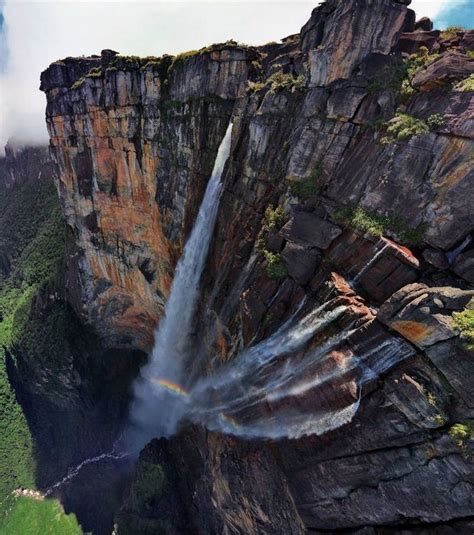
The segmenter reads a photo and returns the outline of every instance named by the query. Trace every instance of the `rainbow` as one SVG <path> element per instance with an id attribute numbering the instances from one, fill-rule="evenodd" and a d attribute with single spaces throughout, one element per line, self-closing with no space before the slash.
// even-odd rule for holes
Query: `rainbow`
<path id="1" fill-rule="evenodd" d="M 168 380 L 164 379 L 160 379 L 152 378 L 151 382 L 173 393 L 183 397 L 189 397 L 189 393 L 179 385 Z"/>

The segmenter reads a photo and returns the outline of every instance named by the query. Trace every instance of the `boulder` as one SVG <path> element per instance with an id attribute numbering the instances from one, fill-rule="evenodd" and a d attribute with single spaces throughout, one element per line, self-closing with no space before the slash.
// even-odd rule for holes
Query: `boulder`
<path id="1" fill-rule="evenodd" d="M 461 45 L 465 47 L 466 49 L 470 50 L 474 50 L 474 30 L 470 29 L 472 30 L 467 30 L 464 34 L 461 41 Z"/>
<path id="2" fill-rule="evenodd" d="M 331 244 L 342 232 L 340 228 L 329 221 L 325 220 L 310 212 L 300 211 L 296 211 L 290 221 L 284 225 L 280 232 L 283 237 L 292 242 L 301 245 L 309 247 L 317 247 L 321 249 L 327 249 Z"/>
<path id="3" fill-rule="evenodd" d="M 387 326 L 401 335 L 421 349 L 425 349 L 435 344 L 455 337 L 456 333 L 453 322 L 452 313 L 463 309 L 474 295 L 474 291 L 466 291 L 456 288 L 450 287 L 430 288 L 423 284 L 410 284 L 398 291 L 380 307 L 376 318 Z"/>
<path id="4" fill-rule="evenodd" d="M 470 58 L 466 55 L 454 52 L 443 55 L 438 59 L 428 64 L 417 72 L 412 80 L 412 86 L 421 91 L 431 91 L 454 81 L 465 79 L 474 73 L 474 58 Z"/>
<path id="5" fill-rule="evenodd" d="M 458 255 L 451 269 L 459 276 L 464 279 L 471 284 L 474 284 L 474 249 L 465 252 Z"/>
<path id="6" fill-rule="evenodd" d="M 474 351 L 457 339 L 450 339 L 433 345 L 426 350 L 426 353 L 435 366 L 439 369 L 451 386 L 454 391 L 464 402 L 469 408 L 474 409 Z M 474 416 L 473 411 L 467 416 Z"/>
<path id="7" fill-rule="evenodd" d="M 440 36 L 440 30 L 429 31 L 419 31 L 403 33 L 400 37 L 396 47 L 397 51 L 409 54 L 412 54 L 417 52 L 421 46 L 425 46 L 430 52 Z"/>
<path id="8" fill-rule="evenodd" d="M 428 248 L 423 251 L 423 258 L 430 264 L 436 268 L 440 270 L 444 270 L 449 267 L 449 263 L 444 252 L 433 248 Z"/>
<path id="9" fill-rule="evenodd" d="M 270 233 L 269 231 L 266 241 L 266 245 L 268 249 L 269 250 L 273 252 L 277 253 L 281 251 L 284 245 L 285 240 L 283 236 L 279 233 L 271 231 Z"/>
<path id="10" fill-rule="evenodd" d="M 427 17 L 423 17 L 415 22 L 415 30 L 422 31 L 429 31 L 433 30 L 433 23 L 431 19 Z"/>
<path id="11" fill-rule="evenodd" d="M 320 261 L 321 255 L 316 249 L 308 249 L 295 243 L 289 243 L 288 241 L 282 253 L 282 259 L 287 268 L 289 276 L 302 285 L 303 285 L 310 281 Z"/>

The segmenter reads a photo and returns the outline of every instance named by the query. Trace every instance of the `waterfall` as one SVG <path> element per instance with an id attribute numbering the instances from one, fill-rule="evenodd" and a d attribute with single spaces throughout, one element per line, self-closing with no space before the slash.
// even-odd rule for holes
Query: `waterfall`
<path id="1" fill-rule="evenodd" d="M 135 456 L 148 441 L 155 437 L 169 436 L 175 433 L 180 422 L 186 419 L 203 425 L 210 429 L 251 439 L 299 438 L 306 435 L 321 434 L 350 422 L 359 408 L 363 385 L 413 353 L 411 347 L 399 339 L 391 339 L 357 355 L 350 353 L 339 359 L 333 355 L 361 326 L 350 325 L 315 346 L 309 343 L 315 335 L 343 316 L 347 308 L 335 297 L 299 316 L 307 302 L 305 297 L 278 330 L 267 338 L 240 351 L 233 360 L 206 377 L 188 379 L 187 372 L 193 353 L 191 337 L 199 293 L 199 284 L 214 229 L 222 187 L 221 177 L 230 153 L 232 126 L 230 122 L 218 151 L 213 171 L 204 195 L 193 229 L 178 263 L 163 317 L 156 331 L 154 348 L 149 361 L 142 369 L 135 383 L 128 427 L 114 445 L 112 451 L 87 459 L 69 470 L 68 474 L 45 492 L 46 497 L 77 476 L 84 466 L 112 459 L 117 460 Z M 389 244 L 385 243 L 352 282 L 356 283 L 384 252 Z M 339 395 L 341 384 L 347 383 L 353 390 Z M 251 257 L 248 266 L 253 266 L 255 258 Z"/>
<path id="2" fill-rule="evenodd" d="M 190 338 L 199 292 L 199 282 L 206 259 L 214 227 L 222 188 L 221 179 L 224 168 L 230 154 L 232 127 L 230 122 L 218 151 L 213 171 L 205 192 L 194 226 L 177 266 L 163 317 L 156 331 L 154 348 L 149 362 L 143 368 L 134 388 L 134 400 L 132 404 L 130 418 L 131 428 L 125 439 L 132 451 L 139 449 L 150 439 L 156 436 L 168 436 L 174 432 L 181 408 L 179 403 L 173 393 L 159 387 L 162 382 L 178 392 L 183 389 L 178 385 L 186 384 L 186 362 L 190 354 Z"/>
<path id="3" fill-rule="evenodd" d="M 357 284 L 365 273 L 369 270 L 382 255 L 389 246 L 388 242 L 386 240 L 383 245 L 376 253 L 371 259 L 359 272 L 350 282 L 350 285 L 353 286 Z"/>

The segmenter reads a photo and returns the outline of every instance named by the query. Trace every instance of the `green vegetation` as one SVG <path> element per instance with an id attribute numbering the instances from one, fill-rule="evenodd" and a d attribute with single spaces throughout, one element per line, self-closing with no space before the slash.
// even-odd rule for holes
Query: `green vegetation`
<path id="1" fill-rule="evenodd" d="M 285 216 L 284 210 L 282 206 L 278 206 L 274 208 L 270 207 L 266 209 L 261 231 L 260 232 L 257 239 L 257 248 L 264 257 L 266 261 L 266 272 L 269 277 L 273 279 L 279 279 L 287 276 L 287 271 L 286 267 L 281 260 L 280 254 L 269 251 L 266 247 L 266 240 L 269 232 L 274 232 L 279 230 L 282 226 L 284 222 Z"/>
<path id="2" fill-rule="evenodd" d="M 249 81 L 248 84 L 248 88 L 249 92 L 254 93 L 261 91 L 262 89 L 266 87 L 265 83 L 259 82 L 255 82 Z"/>
<path id="3" fill-rule="evenodd" d="M 0 346 L 0 532 L 2 532 L 2 521 L 7 511 L 12 505 L 9 495 L 14 490 L 19 487 L 35 488 L 34 478 L 35 466 L 33 442 L 26 419 L 21 407 L 16 400 L 15 393 L 10 385 L 6 370 L 4 349 Z"/>
<path id="4" fill-rule="evenodd" d="M 464 30 L 464 28 L 460 26 L 450 26 L 445 29 L 447 30 L 442 31 L 440 35 L 441 39 L 446 40 L 452 39 L 456 37 L 457 37 L 457 32 L 465 31 Z"/>
<path id="5" fill-rule="evenodd" d="M 373 236 L 380 237 L 388 233 L 394 234 L 404 243 L 415 245 L 421 242 L 424 234 L 425 228 L 423 224 L 415 228 L 410 227 L 404 219 L 400 218 L 384 216 L 371 212 L 359 206 L 356 207 L 345 207 L 340 209 L 335 213 L 335 217 L 340 224 L 346 227 L 355 229 L 365 234 Z"/>
<path id="6" fill-rule="evenodd" d="M 83 77 L 77 80 L 71 85 L 70 89 L 72 89 L 72 90 L 80 88 L 84 83 L 85 82 L 85 78 Z"/>
<path id="7" fill-rule="evenodd" d="M 474 58 L 474 50 L 466 50 L 466 55 L 470 58 Z"/>
<path id="8" fill-rule="evenodd" d="M 267 264 L 266 268 L 266 272 L 269 277 L 273 279 L 280 279 L 286 277 L 288 273 L 286 267 L 281 260 L 281 255 L 273 253 L 267 250 L 264 250 L 263 253 L 265 257 Z"/>
<path id="9" fill-rule="evenodd" d="M 161 497 L 165 478 L 163 470 L 160 465 L 144 460 L 139 461 L 135 478 L 130 492 L 132 509 L 137 510 L 146 509 L 150 507 L 152 503 Z"/>
<path id="10" fill-rule="evenodd" d="M 375 77 L 370 80 L 367 88 L 369 93 L 386 90 L 393 91 L 398 94 L 398 99 L 401 103 L 406 101 L 417 92 L 411 84 L 414 77 L 419 70 L 428 64 L 435 61 L 440 58 L 440 54 L 436 53 L 430 54 L 427 46 L 421 46 L 417 52 L 404 59 L 401 64 L 389 65 L 382 68 L 380 72 Z"/>
<path id="11" fill-rule="evenodd" d="M 173 57 L 172 66 L 175 66 L 185 62 L 188 59 L 192 57 L 201 55 L 202 53 L 201 50 L 191 50 L 184 52 L 178 54 Z"/>
<path id="12" fill-rule="evenodd" d="M 421 46 L 417 53 L 411 55 L 406 59 L 404 61 L 407 76 L 411 80 L 416 73 L 419 69 L 436 60 L 440 58 L 440 54 L 436 53 L 430 54 L 427 47 Z"/>
<path id="13" fill-rule="evenodd" d="M 306 89 L 305 83 L 305 79 L 303 75 L 296 77 L 290 74 L 286 74 L 281 71 L 278 71 L 272 75 L 264 82 L 258 82 L 248 81 L 248 88 L 249 92 L 258 92 L 265 88 L 269 88 L 271 92 L 275 93 L 286 90 L 295 91 L 302 91 Z"/>
<path id="14" fill-rule="evenodd" d="M 278 206 L 275 208 L 267 207 L 265 214 L 264 223 L 263 228 L 268 231 L 272 231 L 280 229 L 284 222 L 285 216 L 284 209 L 282 206 Z"/>
<path id="15" fill-rule="evenodd" d="M 281 205 L 274 208 L 267 206 L 263 220 L 262 227 L 257 239 L 257 246 L 259 251 L 264 255 L 266 250 L 265 245 L 268 234 L 271 231 L 278 231 L 284 223 L 284 216 L 285 218 L 284 209 Z"/>
<path id="16" fill-rule="evenodd" d="M 370 79 L 367 88 L 368 93 L 374 93 L 380 91 L 385 91 L 387 90 L 397 92 L 401 90 L 402 83 L 406 75 L 406 69 L 405 64 L 399 64 L 395 65 L 385 65 L 374 77 Z"/>
<path id="17" fill-rule="evenodd" d="M 450 428 L 449 433 L 454 439 L 463 440 L 470 439 L 472 435 L 472 430 L 469 426 L 465 424 L 458 423 L 456 424 L 455 424 Z"/>
<path id="18" fill-rule="evenodd" d="M 447 418 L 440 414 L 436 414 L 434 417 L 434 419 L 435 423 L 439 426 L 444 426 L 447 422 Z"/>
<path id="19" fill-rule="evenodd" d="M 77 80 L 72 84 L 71 89 L 76 89 L 82 86 L 87 78 L 98 79 L 96 78 L 101 78 L 103 73 L 101 67 L 96 67 L 94 68 L 93 68 L 87 73 L 82 77 Z"/>
<path id="20" fill-rule="evenodd" d="M 70 534 L 81 533 L 73 516 L 65 516 L 57 501 L 38 502 L 25 497 L 15 498 L 10 493 L 20 487 L 34 489 L 36 472 L 35 445 L 26 418 L 11 386 L 6 367 L 6 357 L 8 353 L 14 360 L 16 350 L 20 350 L 35 362 L 58 360 L 64 357 L 64 347 L 59 343 L 66 327 L 65 306 L 57 302 L 51 305 L 50 314 L 40 318 L 33 307 L 39 295 L 52 286 L 61 269 L 64 252 L 64 238 L 65 228 L 54 183 L 35 180 L 14 189 L 0 198 L 0 256 L 8 255 L 8 268 L 0 272 L 0 533 L 5 534 Z"/>
<path id="21" fill-rule="evenodd" d="M 192 57 L 198 56 L 214 51 L 218 46 L 222 46 L 226 48 L 243 48 L 245 49 L 249 47 L 243 43 L 238 42 L 232 39 L 231 39 L 221 44 L 215 44 L 202 48 L 198 50 L 192 50 L 184 52 L 178 54 L 172 58 L 171 68 L 177 65 L 184 63 L 188 59 Z"/>
<path id="22" fill-rule="evenodd" d="M 474 91 L 474 74 L 471 74 L 470 76 L 454 85 L 453 89 L 456 91 L 463 92 L 470 92 Z"/>
<path id="23" fill-rule="evenodd" d="M 82 535 L 82 531 L 74 514 L 66 515 L 58 501 L 54 500 L 47 500 L 41 501 L 26 497 L 13 498 L 15 503 L 11 504 L 12 509 L 3 525 L 0 526 L 1 535 Z"/>
<path id="24" fill-rule="evenodd" d="M 34 488 L 34 479 L 35 467 L 33 441 L 23 411 L 16 401 L 15 394 L 10 385 L 6 370 L 6 353 L 33 331 L 27 323 L 28 312 L 33 298 L 43 284 L 56 273 L 63 254 L 63 243 L 64 227 L 54 184 L 36 181 L 14 189 L 0 199 L 0 255 L 7 253 L 10 259 L 10 271 L 0 273 L 0 503 L 4 501 L 11 491 L 20 486 Z M 0 504 L 0 522 L 6 509 Z"/>
<path id="25" fill-rule="evenodd" d="M 400 76 L 401 84 L 399 90 L 399 99 L 403 102 L 409 99 L 416 92 L 411 83 L 413 78 L 418 71 L 426 65 L 439 59 L 440 55 L 437 53 L 429 54 L 428 48 L 424 46 L 421 46 L 417 53 L 411 55 L 406 59 L 404 60 L 402 69 L 396 75 Z"/>
<path id="26" fill-rule="evenodd" d="M 449 430 L 450 435 L 456 442 L 457 447 L 460 449 L 464 457 L 469 458 L 471 457 L 469 443 L 474 437 L 474 425 L 471 421 L 470 423 L 457 423 L 452 426 Z"/>
<path id="27" fill-rule="evenodd" d="M 387 132 L 387 136 L 380 141 L 384 144 L 389 144 L 398 140 L 406 140 L 412 137 L 424 134 L 429 132 L 429 127 L 424 121 L 403 113 L 398 112 L 388 123 Z"/>
<path id="28" fill-rule="evenodd" d="M 445 122 L 444 116 L 438 113 L 436 113 L 429 116 L 426 122 L 428 125 L 430 129 L 435 130 L 441 127 Z"/>
<path id="29" fill-rule="evenodd" d="M 461 340 L 469 349 L 474 350 L 474 309 L 467 309 L 461 312 L 455 312 L 452 316 L 454 321 L 454 325 L 459 334 Z"/>
<path id="30" fill-rule="evenodd" d="M 297 91 L 301 91 L 305 89 L 305 79 L 303 75 L 295 77 L 290 74 L 284 74 L 283 72 L 279 71 L 270 76 L 266 81 L 266 85 L 270 85 L 270 90 L 275 93 L 285 90 Z"/>
<path id="31" fill-rule="evenodd" d="M 428 404 L 434 407 L 437 405 L 437 399 L 434 393 L 429 391 L 426 394 L 426 399 L 427 397 Z"/>
<path id="32" fill-rule="evenodd" d="M 102 71 L 101 67 L 97 67 L 92 69 L 84 76 L 87 78 L 100 78 L 102 75 Z"/>
<path id="33" fill-rule="evenodd" d="M 293 180 L 289 181 L 290 192 L 297 197 L 301 199 L 307 199 L 317 194 L 319 189 L 318 181 L 322 174 L 322 167 L 319 163 L 313 171 L 310 177 L 305 178 L 298 180 Z"/>

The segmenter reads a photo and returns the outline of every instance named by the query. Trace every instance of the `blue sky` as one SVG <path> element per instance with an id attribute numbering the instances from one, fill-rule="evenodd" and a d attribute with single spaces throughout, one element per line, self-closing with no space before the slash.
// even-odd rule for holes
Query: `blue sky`
<path id="1" fill-rule="evenodd" d="M 468 28 L 474 28 L 474 0 L 464 0 L 464 1 L 456 5 L 447 6 L 438 13 L 434 19 L 436 26 L 440 28 L 445 28 L 449 26 L 460 26 Z"/>
<path id="2" fill-rule="evenodd" d="M 0 75 L 6 67 L 7 59 L 7 51 L 6 36 L 4 30 L 3 2 L 3 0 L 0 0 Z"/>
<path id="3" fill-rule="evenodd" d="M 0 20 L 0 153 L 9 137 L 17 137 L 26 142 L 47 140 L 44 118 L 45 96 L 38 91 L 40 73 L 53 61 L 66 56 L 97 53 L 104 48 L 113 48 L 124 54 L 149 55 L 160 55 L 164 53 L 177 53 L 233 38 L 249 44 L 261 44 L 297 32 L 308 19 L 312 10 L 319 0 L 206 0 L 123 0 L 119 2 L 112 0 L 0 0 L 0 10 L 5 17 L 4 23 Z M 439 29 L 453 24 L 474 28 L 474 0 L 413 0 L 411 6 L 419 16 L 431 16 Z"/>

